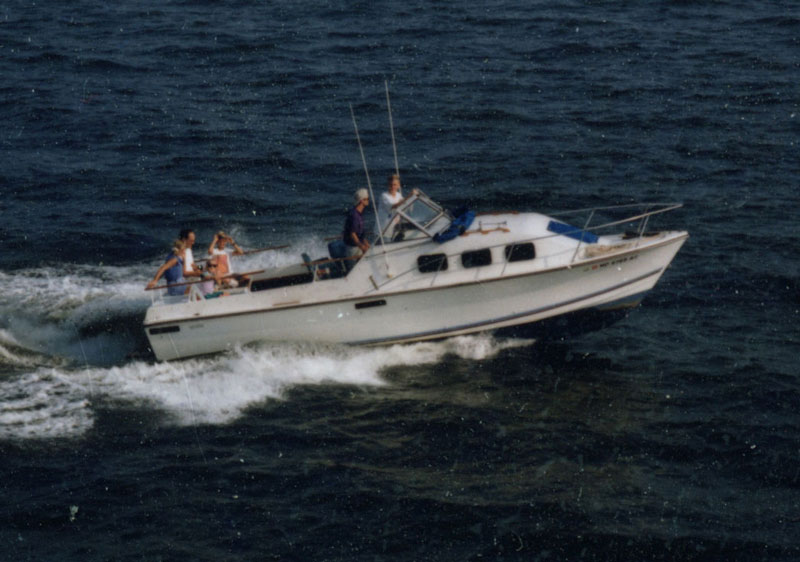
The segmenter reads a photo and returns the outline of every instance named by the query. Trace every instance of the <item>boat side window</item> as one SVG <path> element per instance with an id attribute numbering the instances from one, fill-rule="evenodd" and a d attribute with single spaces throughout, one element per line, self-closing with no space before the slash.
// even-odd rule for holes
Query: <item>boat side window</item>
<path id="1" fill-rule="evenodd" d="M 533 243 L 524 243 L 520 244 L 514 244 L 505 247 L 505 256 L 507 261 L 510 262 L 522 261 L 535 259 L 535 248 Z"/>
<path id="2" fill-rule="evenodd" d="M 433 254 L 431 255 L 422 255 L 418 257 L 418 268 L 421 273 L 424 273 L 444 271 L 448 269 L 448 265 L 447 256 L 444 254 Z"/>
<path id="3" fill-rule="evenodd" d="M 250 291 L 255 292 L 308 283 L 312 282 L 314 278 L 313 273 L 309 272 L 307 273 L 273 278 L 252 280 L 250 287 Z"/>
<path id="4" fill-rule="evenodd" d="M 492 260 L 491 255 L 491 250 L 487 248 L 480 250 L 472 251 L 463 253 L 461 257 L 462 266 L 465 268 L 470 268 L 484 266 L 491 264 Z"/>

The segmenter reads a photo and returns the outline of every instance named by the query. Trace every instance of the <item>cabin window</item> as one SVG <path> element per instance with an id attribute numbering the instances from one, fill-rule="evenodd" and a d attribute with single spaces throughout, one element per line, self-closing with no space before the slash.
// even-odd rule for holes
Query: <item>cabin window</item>
<path id="1" fill-rule="evenodd" d="M 505 257 L 508 262 L 531 260 L 535 258 L 535 248 L 533 243 L 524 243 L 522 244 L 514 244 L 505 247 Z"/>
<path id="2" fill-rule="evenodd" d="M 430 255 L 423 255 L 418 257 L 418 268 L 421 273 L 438 272 L 448 270 L 448 265 L 447 256 L 444 254 L 434 254 Z"/>
<path id="3" fill-rule="evenodd" d="M 468 252 L 464 252 L 461 257 L 462 266 L 465 268 L 470 268 L 484 266 L 491 264 L 492 260 L 491 256 L 491 252 L 489 248 L 480 250 Z"/>
<path id="4" fill-rule="evenodd" d="M 314 278 L 313 273 L 310 272 L 302 274 L 280 277 L 264 279 L 260 279 L 252 281 L 250 287 L 251 292 L 255 292 L 308 283 L 312 282 Z"/>

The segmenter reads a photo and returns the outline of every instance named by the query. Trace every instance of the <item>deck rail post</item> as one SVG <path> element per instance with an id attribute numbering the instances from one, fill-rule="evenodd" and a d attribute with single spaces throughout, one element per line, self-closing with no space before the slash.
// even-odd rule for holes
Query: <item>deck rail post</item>
<path id="1" fill-rule="evenodd" d="M 595 209 L 592 209 L 581 231 L 581 235 L 574 253 L 570 261 L 570 265 L 574 262 L 583 241 L 584 236 L 588 228 L 590 222 L 595 212 Z"/>

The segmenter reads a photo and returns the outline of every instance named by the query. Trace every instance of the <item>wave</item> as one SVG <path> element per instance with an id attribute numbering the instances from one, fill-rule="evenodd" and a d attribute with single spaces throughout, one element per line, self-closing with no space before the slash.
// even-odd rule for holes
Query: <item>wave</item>
<path id="1" fill-rule="evenodd" d="M 31 350 L 20 344 L 14 336 L 8 330 L 0 329 L 0 374 L 26 368 L 30 368 L 42 365 L 63 365 L 65 362 Z"/>
<path id="2" fill-rule="evenodd" d="M 265 344 L 250 346 L 212 357 L 165 363 L 138 361 L 111 367 L 79 367 L 49 366 L 0 379 L 0 439 L 19 440 L 81 437 L 94 428 L 96 407 L 123 402 L 129 406 L 154 409 L 163 412 L 167 424 L 182 426 L 201 424 L 227 424 L 241 416 L 247 409 L 270 400 L 285 400 L 290 389 L 303 385 L 353 385 L 364 388 L 376 388 L 390 384 L 381 376 L 384 370 L 398 366 L 411 366 L 436 363 L 449 354 L 472 360 L 487 359 L 508 348 L 529 345 L 531 340 L 504 340 L 485 335 L 459 337 L 442 341 L 374 348 L 308 344 Z"/>

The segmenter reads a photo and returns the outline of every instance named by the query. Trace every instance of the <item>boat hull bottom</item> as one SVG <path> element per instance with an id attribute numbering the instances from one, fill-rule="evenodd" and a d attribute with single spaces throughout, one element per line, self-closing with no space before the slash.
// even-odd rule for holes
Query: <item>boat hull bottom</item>
<path id="1" fill-rule="evenodd" d="M 627 318 L 632 310 L 640 305 L 645 293 L 641 293 L 627 298 L 586 309 L 582 309 L 525 324 L 496 329 L 492 332 L 499 337 L 528 338 L 540 340 L 562 340 L 605 329 L 614 324 Z"/>

